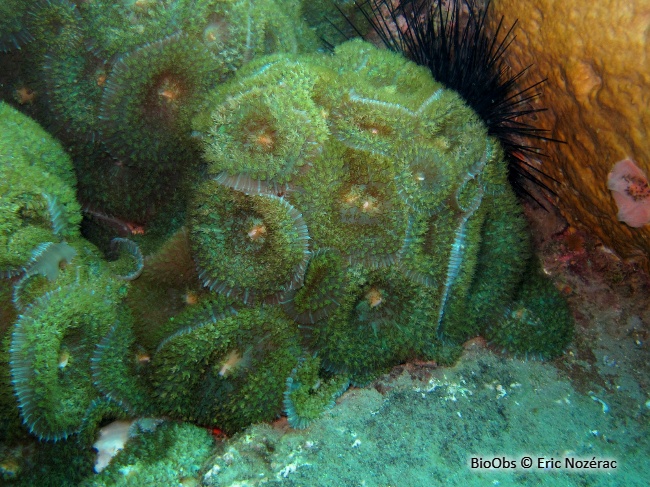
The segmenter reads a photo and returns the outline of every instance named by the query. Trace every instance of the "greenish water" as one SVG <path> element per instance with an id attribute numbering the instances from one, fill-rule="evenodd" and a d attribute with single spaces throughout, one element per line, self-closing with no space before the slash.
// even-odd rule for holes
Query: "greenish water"
<path id="1" fill-rule="evenodd" d="M 199 0 L 0 3 L 0 374 L 0 484 L 14 486 L 342 486 L 520 485 L 635 486 L 650 480 L 644 318 L 639 316 L 638 349 L 609 340 L 605 356 L 583 358 L 599 341 L 583 330 L 570 346 L 575 326 L 565 298 L 542 271 L 532 247 L 523 209 L 509 183 L 506 156 L 486 125 L 455 91 L 442 87 L 427 68 L 358 40 L 341 45 L 334 56 L 324 53 L 317 34 L 338 35 L 328 21 L 332 10 L 296 0 Z M 479 349 L 468 352 L 453 366 L 400 365 L 387 376 L 376 377 L 414 357 L 453 365 L 466 340 L 479 335 L 521 356 L 543 357 L 557 362 L 522 361 Z M 128 423 L 112 438 L 115 457 L 101 474 L 93 472 L 95 440 L 117 419 Z M 598 472 L 536 467 L 539 458 L 617 461 L 617 468 Z M 534 467 L 492 471 L 472 469 L 472 457 L 520 462 L 530 456 Z M 238 433 L 226 441 L 207 425 Z M 584 320 L 596 327 L 601 320 L 592 314 Z M 350 383 L 368 385 L 339 394 Z M 337 404 L 311 423 L 337 397 Z"/>

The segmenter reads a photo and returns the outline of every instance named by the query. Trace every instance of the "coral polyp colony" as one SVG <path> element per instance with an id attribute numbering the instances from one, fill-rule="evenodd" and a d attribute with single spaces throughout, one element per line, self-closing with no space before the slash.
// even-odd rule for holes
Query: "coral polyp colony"
<path id="1" fill-rule="evenodd" d="M 118 160 L 129 160 L 131 165 L 152 164 L 161 167 L 183 164 L 184 159 L 191 150 L 188 146 L 190 117 L 206 88 L 214 83 L 218 75 L 212 66 L 213 57 L 200 43 L 182 34 L 176 34 L 159 41 L 145 45 L 120 58 L 114 65 L 105 82 L 100 115 L 100 131 L 110 154 Z"/>
<path id="2" fill-rule="evenodd" d="M 558 356 L 571 338 L 572 321 L 563 299 L 535 268 L 523 215 L 511 186 L 501 144 L 457 93 L 435 80 L 428 69 L 360 40 L 343 43 L 332 54 L 304 53 L 310 43 L 294 34 L 301 24 L 283 1 L 205 1 L 193 2 L 39 2 L 33 7 L 28 54 L 37 66 L 24 66 L 42 97 L 33 113 L 65 141 L 65 150 L 33 121 L 2 103 L 0 125 L 0 288 L 2 336 L 0 412 L 12 426 L 11 439 L 21 442 L 26 431 L 42 441 L 58 441 L 84 451 L 99 427 L 111 420 L 149 416 L 177 419 L 230 432 L 286 414 L 292 427 L 306 427 L 351 384 L 365 384 L 404 360 L 419 359 L 448 363 L 458 357 L 462 342 L 479 334 L 516 354 L 548 358 Z M 10 23 L 1 34 L 18 45 L 24 37 L 20 23 Z M 43 50 L 57 21 L 65 32 L 50 49 Z"/>
<path id="3" fill-rule="evenodd" d="M 98 394 L 92 383 L 89 365 L 91 355 L 99 339 L 106 334 L 111 322 L 115 322 L 117 313 L 109 295 L 103 296 L 104 290 L 96 288 L 91 281 L 81 281 L 47 293 L 36 299 L 27 311 L 22 314 L 14 327 L 9 353 L 12 381 L 25 426 L 34 434 L 43 439 L 50 440 L 62 439 L 79 430 L 89 404 Z M 42 349 L 42 353 L 34 352 Z"/>
<path id="4" fill-rule="evenodd" d="M 199 189 L 189 218 L 190 234 L 200 279 L 208 289 L 229 296 L 236 296 L 245 303 L 251 303 L 272 300 L 278 302 L 284 292 L 300 287 L 309 255 L 309 234 L 301 214 L 284 199 L 273 195 L 244 195 L 210 180 Z"/>

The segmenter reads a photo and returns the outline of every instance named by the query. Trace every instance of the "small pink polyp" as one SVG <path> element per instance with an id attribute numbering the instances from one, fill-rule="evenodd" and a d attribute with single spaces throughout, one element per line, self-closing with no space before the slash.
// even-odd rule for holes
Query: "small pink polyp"
<path id="1" fill-rule="evenodd" d="M 650 222 L 650 187 L 645 173 L 638 167 L 634 161 L 628 158 L 620 161 L 615 164 L 608 176 L 607 186 L 611 191 L 618 207 L 618 219 L 623 222 L 632 227 L 642 227 Z"/>

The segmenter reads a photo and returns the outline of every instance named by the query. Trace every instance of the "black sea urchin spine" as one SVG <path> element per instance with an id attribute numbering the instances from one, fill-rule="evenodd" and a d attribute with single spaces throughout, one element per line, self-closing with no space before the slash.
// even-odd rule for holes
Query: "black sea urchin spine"
<path id="1" fill-rule="evenodd" d="M 501 33 L 505 28 L 501 17 L 493 33 L 488 32 L 486 21 L 490 0 L 481 5 L 475 0 L 444 1 L 440 0 L 367 0 L 356 5 L 386 47 L 401 54 L 420 65 L 428 67 L 435 79 L 451 89 L 457 91 L 487 125 L 489 134 L 498 138 L 505 152 L 509 167 L 509 181 L 518 194 L 534 197 L 525 186 L 524 179 L 552 193 L 549 184 L 554 179 L 543 172 L 536 157 L 545 155 L 532 141 L 562 142 L 549 136 L 548 130 L 536 127 L 525 120 L 546 109 L 532 107 L 531 102 L 542 94 L 538 89 L 546 80 L 540 80 L 520 89 L 519 83 L 527 73 L 529 66 L 514 74 L 505 62 L 504 54 L 514 39 L 515 21 L 500 41 Z"/>

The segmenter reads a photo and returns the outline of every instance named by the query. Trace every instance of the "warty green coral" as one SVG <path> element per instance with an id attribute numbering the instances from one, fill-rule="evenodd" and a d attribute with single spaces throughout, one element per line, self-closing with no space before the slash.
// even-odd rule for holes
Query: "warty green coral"
<path id="1" fill-rule="evenodd" d="M 514 352 L 556 356 L 570 340 L 571 316 L 560 309 L 561 298 L 547 281 L 522 282 L 530 259 L 530 243 L 520 207 L 509 185 L 502 150 L 473 111 L 453 92 L 444 88 L 425 71 L 397 55 L 356 40 L 342 45 L 331 55 L 274 55 L 255 59 L 205 97 L 199 91 L 195 107 L 201 107 L 193 123 L 195 142 L 204 151 L 204 169 L 187 178 L 178 170 L 183 189 L 176 202 L 188 210 L 174 215 L 174 228 L 159 227 L 170 233 L 186 223 L 188 232 L 154 257 L 135 256 L 145 267 L 141 276 L 126 284 L 107 277 L 91 297 L 76 289 L 75 271 L 105 273 L 106 265 L 92 258 L 77 238 L 65 242 L 79 252 L 51 283 L 39 273 L 20 289 L 26 303 L 36 301 L 15 324 L 11 344 L 12 377 L 25 424 L 42 438 L 59 439 L 97 421 L 102 409 L 93 399 L 102 397 L 132 414 L 151 413 L 235 432 L 254 422 L 273 420 L 285 410 L 294 426 L 306 426 L 349 382 L 363 385 L 395 365 L 414 358 L 450 363 L 464 341 L 481 333 Z M 40 190 L 16 198 L 29 221 L 13 233 L 23 241 L 62 243 L 68 212 L 63 191 Z M 109 205 L 112 196 L 128 194 L 117 205 L 134 214 L 167 197 L 167 181 L 152 177 L 140 194 L 127 184 L 95 199 Z M 143 152 L 146 171 L 101 157 L 85 161 L 90 165 L 99 160 L 103 167 L 83 172 L 105 190 L 124 175 L 161 175 Z M 69 372 L 77 394 L 69 400 L 65 418 L 53 409 L 42 391 L 55 398 L 66 395 L 60 380 Z M 60 302 L 92 323 L 82 329 L 60 310 Z M 141 128 L 129 101 L 121 101 L 129 122 Z M 133 237 L 157 251 L 148 228 L 144 235 Z M 51 346 L 28 359 L 26 349 L 47 343 Z M 185 136 L 189 136 L 191 109 L 182 115 Z M 126 54 L 111 76 L 125 75 Z M 37 344 L 33 334 L 42 328 L 46 340 Z M 119 307 L 125 294 L 133 316 Z M 17 265 L 24 265 L 30 254 L 25 250 Z M 42 362 L 49 364 L 48 373 L 38 374 Z M 96 174 L 112 174 L 116 179 L 96 178 Z M 117 91 L 104 91 L 105 103 Z M 145 305 L 140 298 L 153 290 Z M 119 143 L 119 130 L 110 136 Z"/>
<path id="2" fill-rule="evenodd" d="M 354 382 L 364 382 L 394 364 L 415 357 L 447 361 L 451 350 L 497 321 L 515 296 L 531 251 L 522 212 L 507 181 L 506 165 L 498 141 L 488 136 L 486 127 L 458 95 L 434 81 L 426 69 L 415 66 L 394 53 L 379 50 L 358 40 L 337 47 L 333 57 L 292 57 L 289 62 L 280 60 L 278 55 L 256 60 L 208 98 L 215 102 L 196 118 L 195 127 L 204 131 L 203 143 L 206 156 L 212 163 L 213 194 L 223 192 L 214 183 L 247 193 L 263 185 L 265 194 L 274 191 L 302 213 L 310 239 L 310 261 L 305 268 L 304 287 L 298 286 L 279 299 L 287 314 L 300 323 L 305 346 L 319 355 L 326 370 L 350 374 Z M 248 166 L 256 156 L 227 145 L 216 145 L 221 127 L 227 127 L 230 120 L 237 125 L 241 113 L 256 119 L 256 126 L 277 124 L 277 118 L 257 106 L 262 95 L 287 86 L 303 94 L 303 105 L 327 126 L 330 135 L 320 143 L 322 149 L 285 187 L 286 177 L 278 172 L 251 171 Z M 341 257 L 318 277 L 309 275 L 327 253 Z M 209 255 L 206 247 L 192 247 L 200 269 Z M 275 97 L 273 101 L 291 110 L 300 99 Z M 304 293 L 314 292 L 313 281 L 329 283 L 330 288 L 317 291 L 314 301 Z M 236 253 L 253 258 L 257 251 L 242 245 Z M 216 221 L 211 231 L 218 233 L 233 227 Z M 230 293 L 229 287 L 207 284 L 212 291 Z M 206 211 L 197 199 L 193 211 Z M 560 327 L 571 328 L 570 318 Z M 239 187 L 231 181 L 248 181 Z M 248 98 L 239 94 L 244 93 L 257 93 Z M 223 100 L 238 100 L 230 106 Z"/>
<path id="3" fill-rule="evenodd" d="M 246 303 L 279 301 L 284 293 L 300 287 L 309 255 L 309 235 L 303 217 L 287 200 L 273 195 L 247 195 L 232 190 L 213 181 L 208 181 L 199 188 L 190 216 L 190 238 L 200 278 L 209 290 L 240 299 Z"/>
<path id="4" fill-rule="evenodd" d="M 301 352 L 297 326 L 285 317 L 278 308 L 263 307 L 238 310 L 236 314 L 208 315 L 202 321 L 191 323 L 162 342 L 152 358 L 153 378 L 156 399 L 162 412 L 171 416 L 207 425 L 216 425 L 229 432 L 234 432 L 254 422 L 271 420 L 278 416 L 282 409 L 282 398 L 286 379 L 296 365 Z"/>
<path id="5" fill-rule="evenodd" d="M 58 242 L 63 239 L 79 236 L 80 208 L 75 196 L 76 181 L 70 159 L 61 146 L 35 122 L 4 103 L 0 103 L 0 186 L 0 273 L 19 271 L 27 265 L 35 248 L 46 242 Z"/>
<path id="6" fill-rule="evenodd" d="M 101 279 L 95 282 L 89 281 L 78 282 L 50 292 L 38 298 L 20 317 L 13 329 L 11 344 L 9 351 L 12 382 L 23 421 L 29 430 L 41 439 L 58 441 L 78 431 L 91 400 L 98 395 L 91 382 L 91 357 L 96 344 L 116 320 L 113 297 L 105 291 L 105 282 Z"/>

